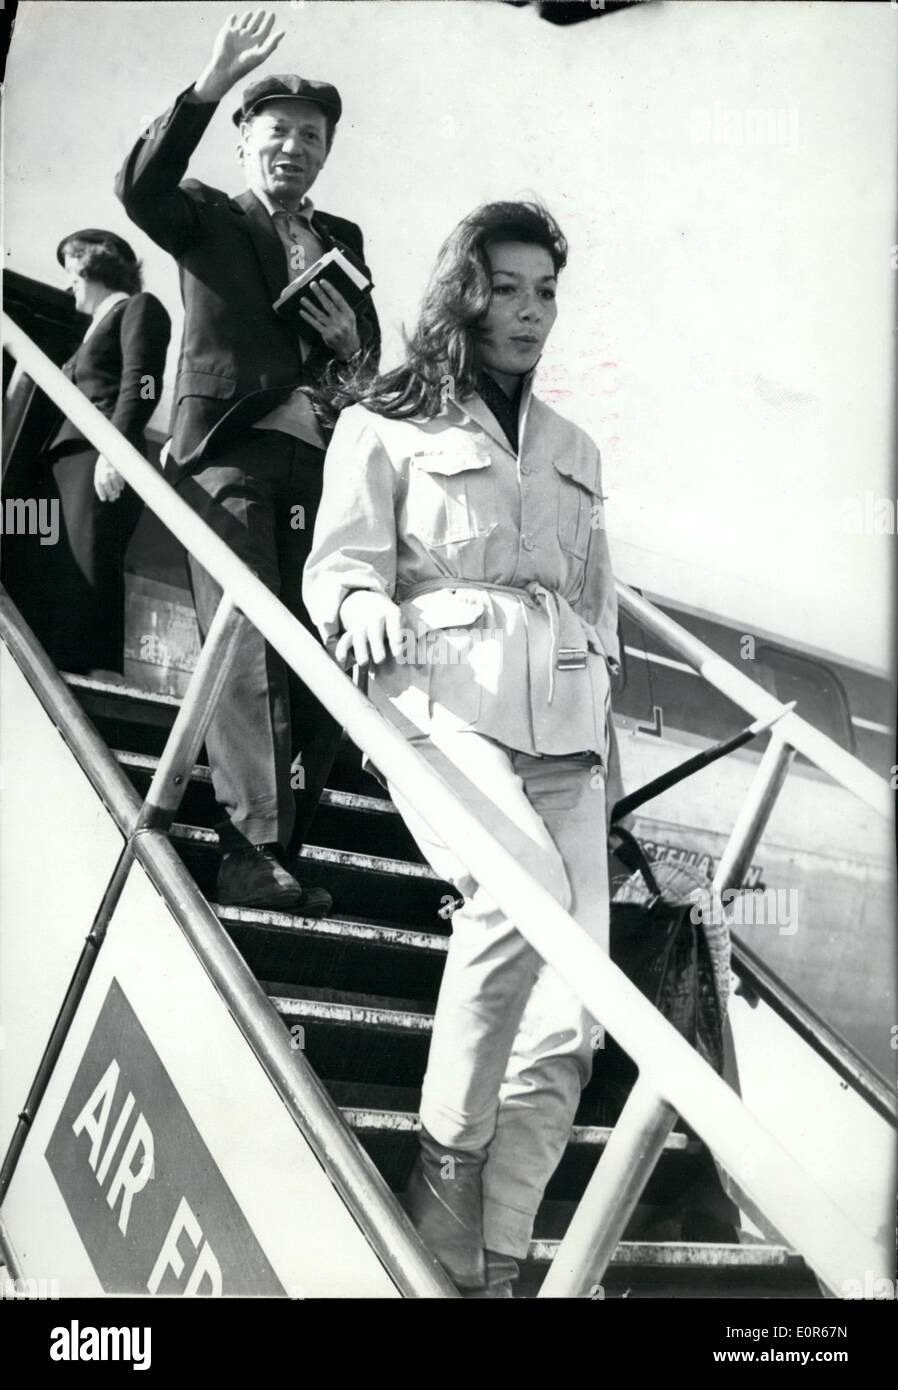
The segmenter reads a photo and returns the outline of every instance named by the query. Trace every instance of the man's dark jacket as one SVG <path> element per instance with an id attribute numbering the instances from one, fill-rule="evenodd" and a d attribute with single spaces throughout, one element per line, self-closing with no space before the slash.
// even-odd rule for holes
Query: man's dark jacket
<path id="1" fill-rule="evenodd" d="M 275 314 L 271 306 L 289 280 L 286 254 L 268 212 L 250 190 L 236 198 L 193 179 L 182 182 L 190 158 L 218 107 L 194 100 L 191 87 L 139 138 L 116 178 L 115 190 L 132 221 L 178 261 L 185 314 L 183 337 L 177 373 L 167 472 L 172 481 L 198 468 L 209 446 L 241 432 L 301 384 L 316 384 L 332 358 L 324 344 L 314 348 L 303 365 L 297 332 Z M 363 236 L 356 223 L 316 210 L 311 222 L 326 251 L 335 245 L 365 273 Z M 369 297 L 357 314 L 360 341 L 376 363 L 380 344 L 379 322 Z"/>

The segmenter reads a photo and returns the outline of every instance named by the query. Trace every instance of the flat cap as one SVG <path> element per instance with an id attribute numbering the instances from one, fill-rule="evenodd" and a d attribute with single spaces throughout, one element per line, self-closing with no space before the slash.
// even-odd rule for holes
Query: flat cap
<path id="1" fill-rule="evenodd" d="M 117 252 L 126 262 L 137 265 L 137 257 L 131 246 L 121 237 L 114 233 L 103 229 L 90 228 L 76 231 L 69 234 L 59 243 L 56 253 L 57 260 L 60 265 L 64 267 L 64 251 L 69 242 L 76 240 L 92 244 L 105 244 Z"/>
<path id="2" fill-rule="evenodd" d="M 338 90 L 329 83 L 304 78 L 294 74 L 270 75 L 244 89 L 242 105 L 233 115 L 234 124 L 239 125 L 241 121 L 247 119 L 256 108 L 265 101 L 288 98 L 301 99 L 316 103 L 327 111 L 337 122 L 342 114 L 342 103 Z"/>

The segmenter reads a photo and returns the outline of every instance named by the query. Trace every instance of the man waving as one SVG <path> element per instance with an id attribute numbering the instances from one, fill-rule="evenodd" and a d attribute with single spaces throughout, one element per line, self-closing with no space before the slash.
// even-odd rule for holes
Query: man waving
<path id="1" fill-rule="evenodd" d="M 321 491 L 324 439 L 303 387 L 317 384 L 331 364 L 378 360 L 381 333 L 370 297 L 354 312 L 335 289 L 320 285 L 302 297 L 301 314 L 314 333 L 303 336 L 271 308 L 285 286 L 333 246 L 369 278 L 359 226 L 315 208 L 308 193 L 329 155 L 343 105 L 335 86 L 293 74 L 270 76 L 248 85 L 233 118 L 240 131 L 240 155 L 247 187 L 238 198 L 185 176 L 190 158 L 224 95 L 274 53 L 284 34 L 274 31 L 274 15 L 261 11 L 230 17 L 216 37 L 211 56 L 199 78 L 140 136 L 117 177 L 116 191 L 132 220 L 179 263 L 185 318 L 166 473 L 185 497 L 313 634 L 315 630 L 301 600 L 301 580 Z M 253 628 L 239 649 L 205 739 L 216 797 L 228 816 L 219 829 L 223 855 L 216 892 L 220 903 L 300 908 L 310 916 L 330 910 L 330 896 L 321 888 L 304 893 L 290 867 L 310 824 L 341 735 L 338 725 Z M 222 590 L 191 557 L 190 575 L 200 631 L 206 636 Z"/>

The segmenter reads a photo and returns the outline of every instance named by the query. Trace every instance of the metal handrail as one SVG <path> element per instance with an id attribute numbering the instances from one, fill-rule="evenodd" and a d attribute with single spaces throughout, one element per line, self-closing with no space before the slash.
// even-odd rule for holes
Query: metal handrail
<path id="1" fill-rule="evenodd" d="M 629 587 L 617 580 L 616 587 L 622 608 L 645 629 L 665 643 L 706 681 L 755 718 L 767 719 L 782 716 L 776 726 L 779 737 L 888 820 L 892 814 L 894 801 L 887 780 L 874 772 L 787 706 Z"/>
<path id="2" fill-rule="evenodd" d="M 549 893 L 486 828 L 349 679 L 285 607 L 16 325 L 3 316 L 7 345 L 25 369 L 127 481 L 296 672 L 360 748 L 364 750 L 493 897 L 540 956 L 549 963 L 635 1062 L 656 1095 L 678 1110 L 730 1173 L 739 1174 L 741 1187 L 835 1294 L 859 1270 L 890 1271 L 881 1234 L 861 1230 L 635 987 Z M 806 751 L 811 742 L 800 727 L 797 731 Z M 838 776 L 847 785 L 853 777 Z"/>
<path id="3" fill-rule="evenodd" d="M 396 1284 L 406 1296 L 454 1296 L 456 1291 L 430 1253 L 422 1246 L 413 1227 L 371 1159 L 346 1129 L 343 1117 L 300 1049 L 296 1052 L 279 1016 L 164 834 L 144 825 L 140 797 L 0 585 L 0 637 L 124 836 L 126 844 L 83 949 L 0 1170 L 0 1203 L 4 1196 L 90 974 L 102 938 L 134 858 L 145 868 L 258 1058 L 290 1116 L 308 1142 L 371 1246 Z"/>

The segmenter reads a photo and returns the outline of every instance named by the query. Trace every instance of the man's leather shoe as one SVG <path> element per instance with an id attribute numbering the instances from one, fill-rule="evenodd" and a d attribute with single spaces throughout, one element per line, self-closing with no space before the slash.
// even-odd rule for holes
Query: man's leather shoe
<path id="1" fill-rule="evenodd" d="M 304 894 L 300 885 L 278 860 L 275 847 L 265 844 L 240 849 L 225 854 L 219 867 L 216 890 L 216 901 L 222 905 L 279 909 L 299 908 Z"/>
<path id="2" fill-rule="evenodd" d="M 300 911 L 303 916 L 314 918 L 319 918 L 327 915 L 331 912 L 333 905 L 333 899 L 328 890 L 322 887 L 313 887 L 303 891 L 300 906 Z"/>
<path id="3" fill-rule="evenodd" d="M 406 1190 L 407 1211 L 421 1239 L 437 1258 L 460 1290 L 482 1289 L 486 1282 L 486 1263 L 482 1237 L 482 1196 L 481 1175 L 487 1152 L 486 1148 L 468 1152 L 442 1146 L 422 1127 L 419 1138 L 419 1150 Z"/>
<path id="4" fill-rule="evenodd" d="M 311 918 L 319 918 L 330 914 L 333 907 L 333 899 L 331 894 L 326 888 L 319 886 L 313 886 L 303 890 L 300 911 L 302 915 Z M 309 866 L 298 854 L 288 860 L 288 870 L 298 882 Z"/>

